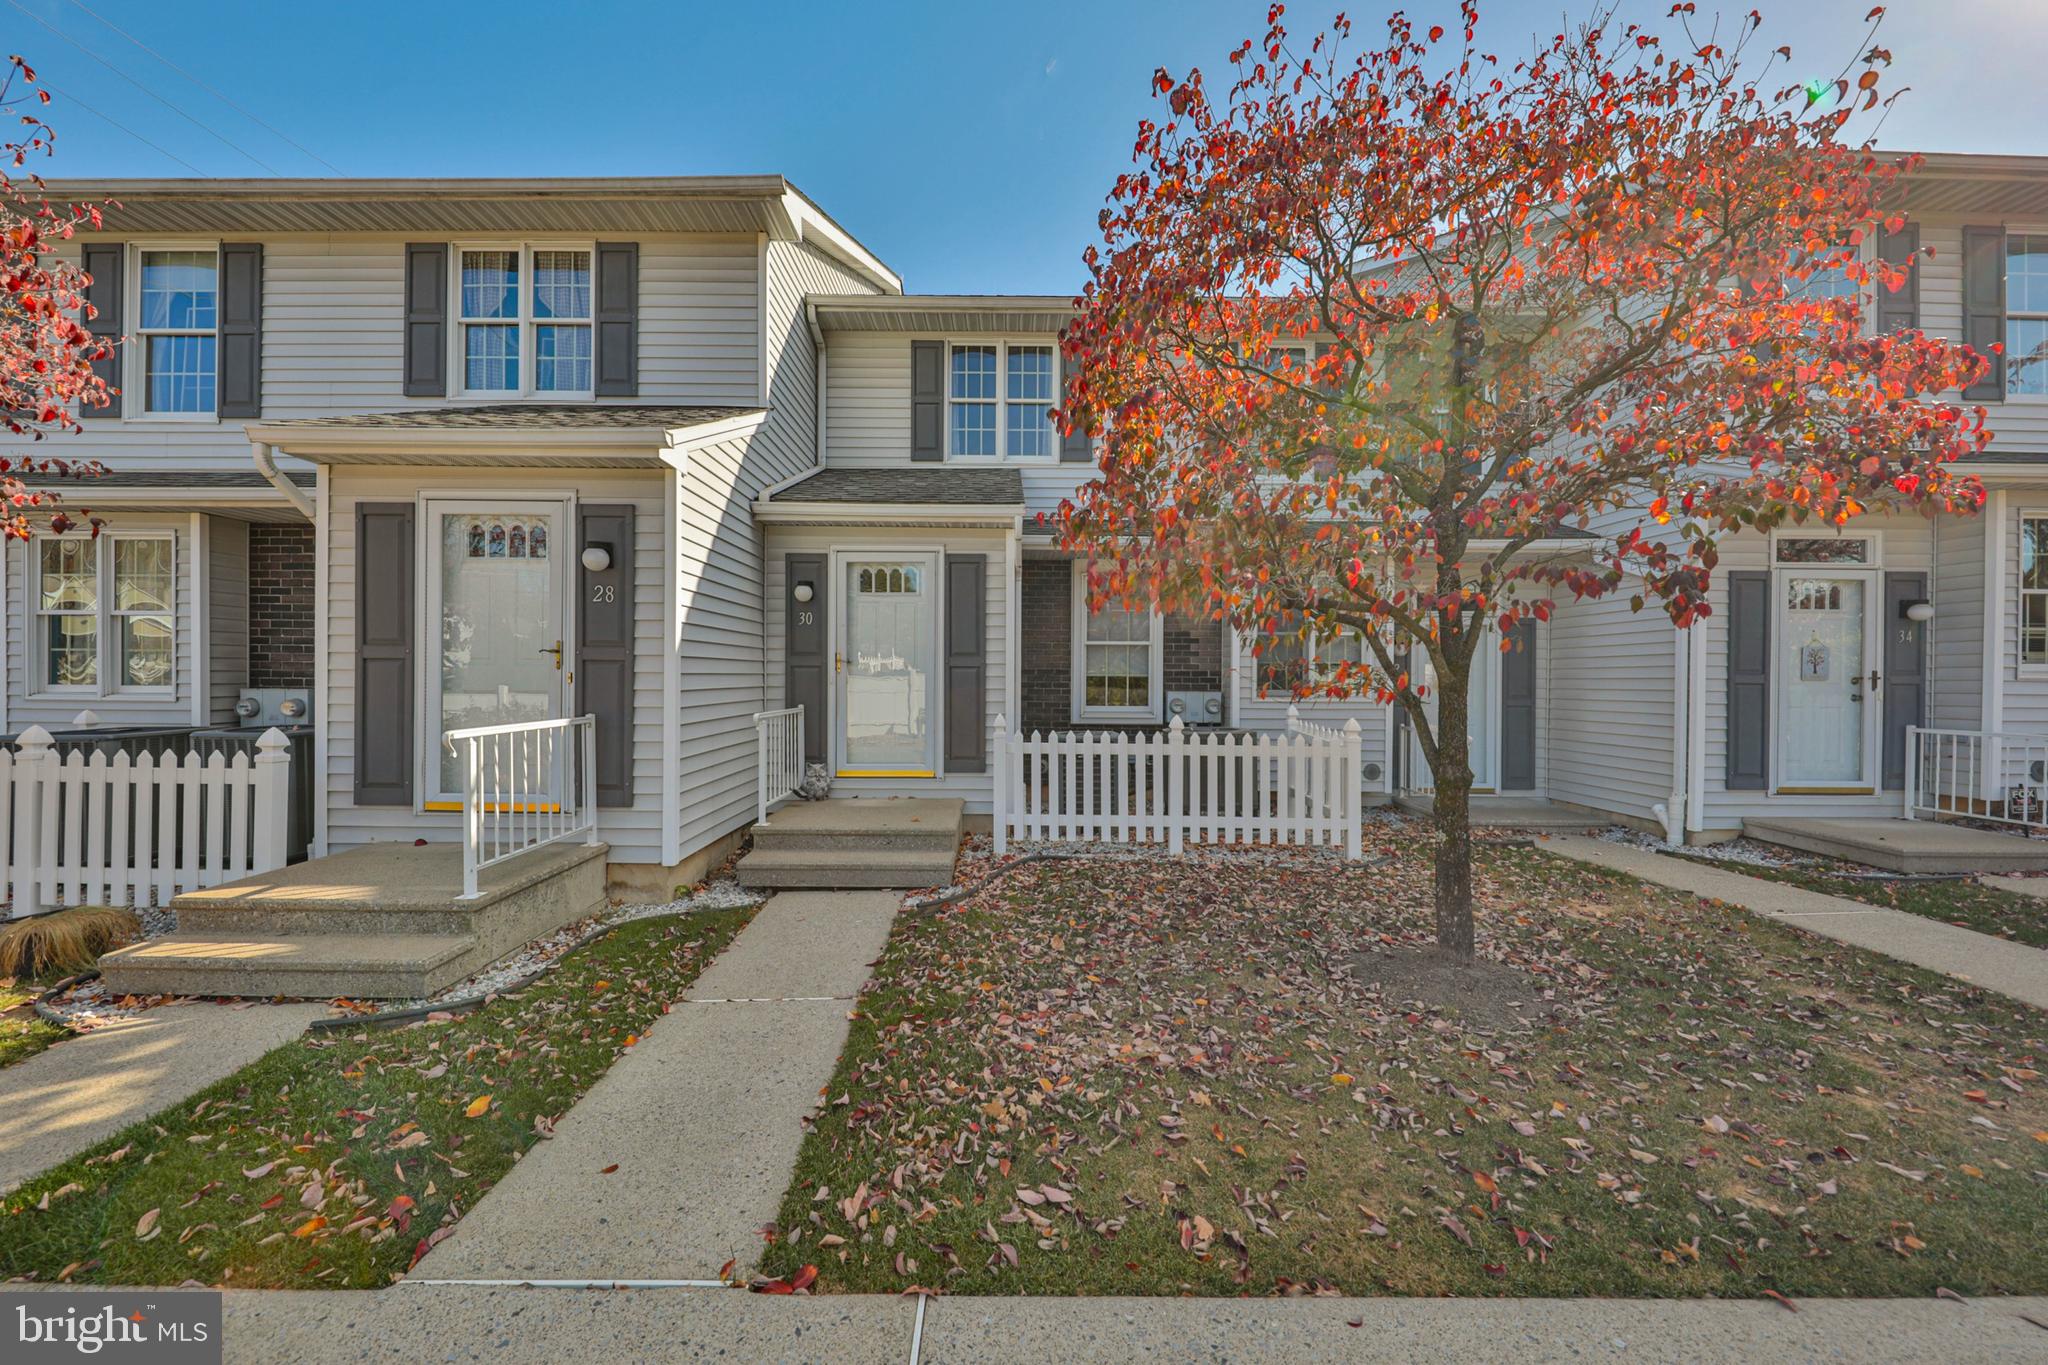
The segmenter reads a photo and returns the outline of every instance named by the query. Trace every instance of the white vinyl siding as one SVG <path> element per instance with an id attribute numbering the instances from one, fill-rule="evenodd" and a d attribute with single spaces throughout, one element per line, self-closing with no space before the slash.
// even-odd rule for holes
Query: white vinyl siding
<path id="1" fill-rule="evenodd" d="M 211 724 L 235 724 L 233 709 L 241 689 L 249 685 L 250 612 L 248 575 L 250 530 L 248 522 L 213 516 L 204 521 L 206 564 L 206 648 L 208 653 L 206 719 Z"/>
<path id="2" fill-rule="evenodd" d="M 1669 801 L 1680 725 L 1675 712 L 1675 626 L 1654 604 L 1632 613 L 1626 584 L 1616 595 L 1594 601 L 1559 601 L 1550 621 L 1535 627 L 1548 667 L 1540 672 L 1539 715 L 1547 719 L 1547 742 L 1539 744 L 1539 754 L 1547 758 L 1545 794 L 1555 800 L 1655 822 L 1654 804 Z"/>
<path id="3" fill-rule="evenodd" d="M 1363 778 L 1364 790 L 1375 793 L 1390 793 L 1392 777 L 1388 746 L 1392 720 L 1388 707 L 1366 695 L 1346 698 L 1310 697 L 1297 700 L 1283 690 L 1269 689 L 1260 697 L 1256 670 L 1261 660 L 1253 658 L 1248 638 L 1232 634 L 1226 639 L 1225 688 L 1236 688 L 1238 726 L 1249 731 L 1284 731 L 1290 706 L 1295 708 L 1303 719 L 1341 728 L 1346 721 L 1356 719 L 1360 722 L 1362 765 L 1380 764 L 1379 776 Z"/>

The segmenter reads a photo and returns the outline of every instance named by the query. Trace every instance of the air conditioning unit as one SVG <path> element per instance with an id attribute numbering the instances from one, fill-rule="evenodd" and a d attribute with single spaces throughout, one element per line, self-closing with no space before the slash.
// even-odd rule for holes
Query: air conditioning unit
<path id="1" fill-rule="evenodd" d="M 1167 695 L 1167 722 L 1177 717 L 1186 725 L 1221 725 L 1224 719 L 1223 696 L 1220 691 L 1170 691 Z"/>

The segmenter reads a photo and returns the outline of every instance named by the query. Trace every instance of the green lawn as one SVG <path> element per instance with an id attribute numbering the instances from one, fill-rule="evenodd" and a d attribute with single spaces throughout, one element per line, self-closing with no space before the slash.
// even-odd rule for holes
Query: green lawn
<path id="1" fill-rule="evenodd" d="M 2048 901 L 1968 881 L 1890 881 L 1832 875 L 1825 867 L 1773 867 L 1713 859 L 1714 866 L 1886 908 L 1896 909 L 2040 948 L 2048 948 Z"/>
<path id="2" fill-rule="evenodd" d="M 10 980 L 0 982 L 0 1069 L 35 1055 L 67 1035 L 68 1031 L 41 1018 L 30 1006 L 40 987 L 20 985 Z"/>
<path id="3" fill-rule="evenodd" d="M 459 1019 L 383 1030 L 317 1033 L 287 1045 L 170 1111 L 138 1124 L 0 1200 L 0 1279 L 164 1286 L 192 1279 L 232 1287 L 377 1287 L 405 1271 L 438 1229 L 451 1227 L 659 1016 L 754 913 L 745 909 L 632 922 L 570 956 L 537 984 Z"/>
<path id="4" fill-rule="evenodd" d="M 1485 1034 L 1440 1010 L 1363 988 L 1341 970 L 1363 945 L 1424 942 L 1429 932 L 1427 847 L 1408 845 L 1371 871 L 1313 859 L 1104 861 L 1027 866 L 955 907 L 900 916 L 786 1196 L 766 1268 L 786 1276 L 815 1263 L 822 1291 L 1241 1295 L 1312 1290 L 1411 1295 L 1917 1295 L 2048 1291 L 2040 1231 L 2048 1164 L 2048 1104 L 2038 1072 L 2048 1016 L 1881 958 L 1525 849 L 1481 853 L 1482 952 L 1529 974 L 1523 998 L 1544 1004 L 1543 1022 Z"/>

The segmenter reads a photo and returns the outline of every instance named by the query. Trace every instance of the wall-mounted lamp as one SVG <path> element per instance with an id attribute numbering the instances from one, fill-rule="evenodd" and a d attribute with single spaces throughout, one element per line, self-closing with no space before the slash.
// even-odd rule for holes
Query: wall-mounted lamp
<path id="1" fill-rule="evenodd" d="M 807 603 L 813 600 L 814 592 L 812 584 L 808 582 L 800 582 L 794 587 L 792 595 L 795 601 L 799 603 Z"/>
<path id="2" fill-rule="evenodd" d="M 580 562 L 586 570 L 594 573 L 602 572 L 609 568 L 612 562 L 609 546 L 601 544 L 591 544 L 581 551 Z"/>
<path id="3" fill-rule="evenodd" d="M 1932 619 L 1935 612 L 1931 602 L 1923 599 L 1905 601 L 1901 603 L 1901 614 L 1905 619 L 1918 623 L 1924 623 Z"/>

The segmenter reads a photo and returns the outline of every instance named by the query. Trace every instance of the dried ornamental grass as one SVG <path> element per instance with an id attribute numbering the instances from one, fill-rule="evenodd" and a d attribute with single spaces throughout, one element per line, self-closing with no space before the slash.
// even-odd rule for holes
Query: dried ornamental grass
<path id="1" fill-rule="evenodd" d="M 135 939 L 141 933 L 139 924 L 132 912 L 110 907 L 73 907 L 15 921 L 0 929 L 0 975 L 28 980 L 85 970 L 94 966 L 101 955 Z"/>

